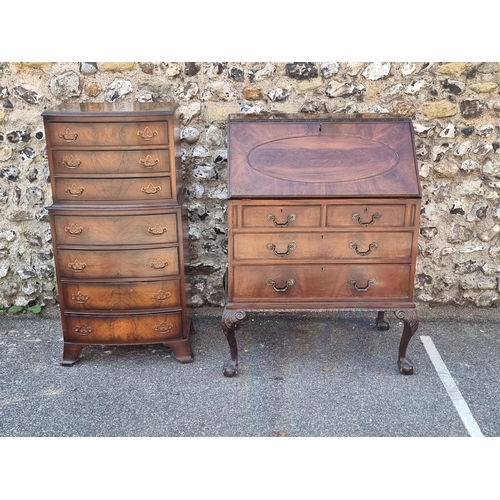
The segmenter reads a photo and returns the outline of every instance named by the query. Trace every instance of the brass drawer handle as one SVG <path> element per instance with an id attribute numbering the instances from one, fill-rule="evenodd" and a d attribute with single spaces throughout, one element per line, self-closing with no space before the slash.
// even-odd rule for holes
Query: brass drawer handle
<path id="1" fill-rule="evenodd" d="M 268 249 L 273 251 L 276 256 L 280 257 L 284 257 L 288 255 L 292 251 L 296 249 L 296 244 L 294 243 L 289 243 L 287 246 L 287 251 L 283 253 L 278 252 L 276 251 L 276 247 L 273 243 L 268 243 L 267 246 Z"/>
<path id="2" fill-rule="evenodd" d="M 368 222 L 362 222 L 361 220 L 361 216 L 359 213 L 355 213 L 352 215 L 352 219 L 357 220 L 358 224 L 362 226 L 368 226 L 373 224 L 375 220 L 380 218 L 381 214 L 377 212 L 373 214 L 372 219 Z M 365 209 L 365 212 L 367 212 L 367 209 Z"/>
<path id="3" fill-rule="evenodd" d="M 77 260 L 73 261 L 75 262 L 70 262 L 68 265 L 68 266 L 71 270 L 75 272 L 79 272 L 83 271 L 86 267 L 86 264 Z"/>
<path id="4" fill-rule="evenodd" d="M 157 158 L 154 159 L 150 156 L 152 155 L 147 155 L 145 159 L 141 159 L 139 160 L 142 165 L 146 168 L 151 168 L 158 164 L 159 163 L 159 159 Z"/>
<path id="5" fill-rule="evenodd" d="M 65 157 L 62 161 L 62 163 L 68 168 L 74 169 L 77 168 L 81 165 L 82 161 L 79 159 L 73 158 L 75 157 L 71 155 L 71 156 L 66 159 Z"/>
<path id="6" fill-rule="evenodd" d="M 152 298 L 159 301 L 162 301 L 166 300 L 171 297 L 171 293 L 170 292 L 166 292 L 162 290 L 160 290 L 156 293 L 152 293 Z"/>
<path id="7" fill-rule="evenodd" d="M 78 187 L 74 182 L 71 187 L 67 187 L 65 188 L 65 192 L 71 195 L 76 197 L 81 195 L 84 191 L 84 188 L 82 187 Z"/>
<path id="8" fill-rule="evenodd" d="M 353 285 L 356 290 L 360 292 L 366 292 L 370 287 L 370 286 L 375 284 L 376 282 L 377 281 L 373 278 L 370 278 L 367 282 L 367 286 L 363 288 L 359 288 L 355 280 L 351 279 L 348 280 L 348 284 Z"/>
<path id="9" fill-rule="evenodd" d="M 76 226 L 73 222 L 69 227 L 65 227 L 65 232 L 73 236 L 77 236 L 81 234 L 84 228 Z"/>
<path id="10" fill-rule="evenodd" d="M 73 300 L 77 303 L 82 304 L 89 300 L 90 296 L 86 294 L 85 294 L 79 290 L 77 293 L 72 295 L 72 300 Z"/>
<path id="11" fill-rule="evenodd" d="M 82 324 L 76 327 L 75 328 L 75 332 L 82 336 L 87 336 L 93 332 L 91 331 L 93 331 L 91 327 L 84 324 Z"/>
<path id="12" fill-rule="evenodd" d="M 161 227 L 161 226 L 157 224 L 153 227 L 150 227 L 148 228 L 148 232 L 154 235 L 161 235 L 166 232 L 167 232 L 167 227 Z"/>
<path id="13" fill-rule="evenodd" d="M 164 322 L 162 322 L 154 327 L 154 330 L 159 333 L 161 334 L 165 334 L 169 332 L 173 329 L 173 324 Z"/>
<path id="14" fill-rule="evenodd" d="M 168 261 L 164 261 L 159 258 L 158 257 L 155 261 L 150 263 L 150 267 L 154 268 L 155 269 L 162 269 L 168 266 Z"/>
<path id="15" fill-rule="evenodd" d="M 356 243 L 352 242 L 349 244 L 349 248 L 353 249 L 358 255 L 365 256 L 371 253 L 372 249 L 374 249 L 378 248 L 378 243 L 374 242 L 369 245 L 369 249 L 366 251 L 360 251 L 358 250 L 358 246 Z"/>
<path id="16" fill-rule="evenodd" d="M 286 281 L 286 286 L 282 288 L 276 287 L 276 283 L 274 279 L 268 278 L 266 282 L 269 286 L 270 284 L 276 292 L 283 292 L 287 291 L 287 289 L 295 284 L 295 279 L 291 278 Z"/>
<path id="17" fill-rule="evenodd" d="M 146 187 L 142 187 L 141 190 L 143 192 L 148 195 L 152 195 L 157 194 L 160 190 L 161 192 L 161 186 L 155 186 L 151 183 L 148 183 L 150 184 Z"/>
<path id="18" fill-rule="evenodd" d="M 146 126 L 143 132 L 138 131 L 136 134 L 144 140 L 147 141 L 153 140 L 152 139 L 157 136 L 157 131 L 155 130 L 152 131 L 149 127 Z"/>
<path id="19" fill-rule="evenodd" d="M 272 214 L 268 214 L 267 219 L 273 221 L 275 226 L 278 227 L 285 227 L 289 225 L 289 223 L 296 220 L 296 216 L 294 213 L 290 213 L 287 217 L 287 221 L 284 223 L 278 223 L 277 224 L 275 215 Z"/>
<path id="20" fill-rule="evenodd" d="M 64 132 L 59 133 L 59 137 L 63 139 L 63 140 L 67 142 L 71 142 L 75 141 L 78 137 L 78 133 L 77 132 L 73 132 L 68 128 L 65 129 L 67 130 L 63 133 Z"/>

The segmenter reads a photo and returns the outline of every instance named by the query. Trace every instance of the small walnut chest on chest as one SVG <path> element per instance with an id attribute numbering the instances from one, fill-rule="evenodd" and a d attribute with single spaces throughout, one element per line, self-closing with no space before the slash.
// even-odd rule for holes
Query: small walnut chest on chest
<path id="1" fill-rule="evenodd" d="M 248 311 L 360 309 L 377 311 L 376 325 L 382 330 L 390 327 L 383 313 L 391 309 L 404 324 L 398 355 L 399 371 L 404 374 L 413 374 L 413 365 L 406 355 L 407 344 L 419 326 L 414 300 L 414 283 L 419 225 L 421 191 L 414 148 L 413 128 L 411 120 L 385 115 L 231 115 L 228 124 L 228 264 L 226 281 L 227 302 L 222 319 L 222 328 L 228 340 L 232 358 L 223 369 L 225 377 L 239 374 L 235 328 Z"/>
<path id="2" fill-rule="evenodd" d="M 92 344 L 120 345 L 161 343 L 171 348 L 175 357 L 182 362 L 192 361 L 189 335 L 192 329 L 189 304 L 189 282 L 186 275 L 185 239 L 187 220 L 182 204 L 180 160 L 178 155 L 179 131 L 175 105 L 170 103 L 130 103 L 112 104 L 83 103 L 61 106 L 43 112 L 54 204 L 49 209 L 56 268 L 64 339 L 63 364 L 70 365 L 76 362 L 85 346 Z"/>

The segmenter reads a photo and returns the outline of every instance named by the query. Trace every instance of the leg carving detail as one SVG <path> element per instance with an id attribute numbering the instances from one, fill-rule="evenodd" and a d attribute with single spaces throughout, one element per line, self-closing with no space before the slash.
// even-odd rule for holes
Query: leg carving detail
<path id="1" fill-rule="evenodd" d="M 410 375 L 414 373 L 414 367 L 412 362 L 406 356 L 407 348 L 410 340 L 417 330 L 419 325 L 419 321 L 416 309 L 403 309 L 395 311 L 396 317 L 404 322 L 403 333 L 400 342 L 398 364 L 399 372 L 404 375 Z"/>
<path id="2" fill-rule="evenodd" d="M 383 311 L 379 311 L 376 320 L 376 326 L 378 330 L 382 330 L 383 331 L 388 330 L 390 326 L 388 321 L 385 317 L 385 312 Z"/>
<path id="3" fill-rule="evenodd" d="M 223 371 L 223 375 L 227 377 L 233 377 L 238 375 L 238 353 L 237 344 L 235 336 L 235 331 L 238 322 L 243 320 L 246 316 L 245 310 L 229 310 L 225 308 L 222 317 L 222 329 L 227 339 L 229 345 L 231 358 L 229 361 L 224 364 Z"/>

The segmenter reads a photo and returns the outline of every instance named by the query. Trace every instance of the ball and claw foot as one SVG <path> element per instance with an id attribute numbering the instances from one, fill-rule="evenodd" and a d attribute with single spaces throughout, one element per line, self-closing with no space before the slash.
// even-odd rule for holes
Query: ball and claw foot
<path id="1" fill-rule="evenodd" d="M 389 329 L 390 325 L 388 321 L 385 317 L 385 315 L 384 311 L 379 311 L 376 320 L 376 328 L 381 331 L 385 331 Z"/>
<path id="2" fill-rule="evenodd" d="M 413 375 L 414 373 L 414 368 L 413 363 L 407 358 L 403 358 L 405 359 L 399 359 L 398 362 L 398 367 L 400 374 L 405 375 Z"/>
<path id="3" fill-rule="evenodd" d="M 233 361 L 234 360 L 230 360 L 224 364 L 223 371 L 223 375 L 226 377 L 233 377 L 238 376 L 238 364 Z"/>

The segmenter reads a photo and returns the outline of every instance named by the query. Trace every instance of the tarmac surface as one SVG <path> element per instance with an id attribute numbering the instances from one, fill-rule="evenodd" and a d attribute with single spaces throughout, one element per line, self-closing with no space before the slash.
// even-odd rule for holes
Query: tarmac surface
<path id="1" fill-rule="evenodd" d="M 163 345 L 121 346 L 91 346 L 84 349 L 79 361 L 71 367 L 62 367 L 62 333 L 58 307 L 45 308 L 42 314 L 0 315 L 0 437 L 384 437 L 469 437 L 470 432 L 434 365 L 421 337 L 430 339 L 436 348 L 473 420 L 484 437 L 500 437 L 500 310 L 418 305 L 420 325 L 409 345 L 408 356 L 414 362 L 416 374 L 408 376 L 399 375 L 396 362 L 402 323 L 391 313 L 386 314 L 392 325 L 387 332 L 375 329 L 375 313 L 342 310 L 329 313 L 249 313 L 236 332 L 240 356 L 240 376 L 229 378 L 222 376 L 222 365 L 229 357 L 229 347 L 220 327 L 221 308 L 194 308 L 194 320 L 198 333 L 192 337 L 194 363 L 180 364 Z"/>

